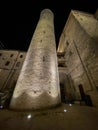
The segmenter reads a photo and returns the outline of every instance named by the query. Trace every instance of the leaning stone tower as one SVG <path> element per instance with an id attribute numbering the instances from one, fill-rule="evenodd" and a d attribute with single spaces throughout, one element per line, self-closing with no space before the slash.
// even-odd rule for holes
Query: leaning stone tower
<path id="1" fill-rule="evenodd" d="M 54 22 L 53 24 L 54 18 L 53 14 L 50 9 L 45 9 L 41 12 L 40 17 L 38 23 L 33 36 L 31 40 L 30 46 L 29 46 L 25 60 L 21 71 L 11 100 L 10 107 L 12 109 L 26 110 L 35 109 L 40 109 L 52 107 L 57 105 L 60 104 L 61 100 L 60 99 L 60 89 L 59 84 L 58 67 L 57 63 L 56 46 L 55 39 L 54 26 Z"/>

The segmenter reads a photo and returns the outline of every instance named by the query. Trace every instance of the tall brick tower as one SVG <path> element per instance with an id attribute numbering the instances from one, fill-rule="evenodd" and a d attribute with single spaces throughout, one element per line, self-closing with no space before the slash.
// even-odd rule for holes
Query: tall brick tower
<path id="1" fill-rule="evenodd" d="M 40 19 L 39 20 L 30 44 L 23 66 L 21 71 L 11 100 L 10 107 L 10 108 L 15 109 L 24 110 L 29 109 L 40 109 L 47 108 L 55 106 L 59 104 L 61 100 L 60 99 L 60 91 L 59 84 L 58 67 L 57 63 L 56 46 L 55 39 L 54 26 L 54 22 L 53 24 L 54 18 L 53 14 L 50 9 L 45 9 L 41 12 L 40 17 Z"/>

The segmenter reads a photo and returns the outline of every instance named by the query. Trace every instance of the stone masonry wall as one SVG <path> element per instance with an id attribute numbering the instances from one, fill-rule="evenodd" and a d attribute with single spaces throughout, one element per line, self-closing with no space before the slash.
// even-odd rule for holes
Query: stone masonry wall
<path id="1" fill-rule="evenodd" d="M 33 36 L 27 53 L 22 69 L 15 88 L 11 102 L 10 107 L 10 108 L 15 109 L 23 110 L 30 109 L 41 109 L 50 107 L 58 105 L 60 102 L 59 80 L 58 71 L 57 59 L 56 50 L 55 37 L 54 32 L 53 13 L 48 9 L 41 11 L 40 19 L 39 20 Z"/>
<path id="2" fill-rule="evenodd" d="M 5 92 L 3 91 L 8 90 L 13 87 L 14 87 L 16 82 L 17 82 L 17 79 L 19 75 L 21 69 L 25 56 L 26 53 L 24 52 L 22 52 L 14 50 L 0 50 L 0 91 Z"/>
<path id="3" fill-rule="evenodd" d="M 65 56 L 67 68 L 68 69 L 67 72 L 68 77 L 70 77 L 72 81 L 73 86 L 76 94 L 76 98 L 80 99 L 79 98 L 80 96 L 79 91 L 79 87 L 78 89 L 79 84 L 82 84 L 85 92 L 87 94 L 91 92 L 96 91 L 97 93 L 98 83 L 98 43 L 98 38 L 96 32 L 91 28 L 95 27 L 95 25 L 95 23 L 97 28 L 98 24 L 97 22 L 92 15 L 86 14 L 84 12 L 84 18 L 83 16 L 83 12 L 82 15 L 78 11 L 77 13 L 77 17 L 75 17 L 74 12 L 71 12 L 67 23 L 63 31 L 63 36 L 64 34 L 65 38 L 63 41 L 63 44 L 66 44 Z M 90 22 L 89 20 L 90 18 Z M 86 26 L 87 24 L 87 28 Z M 92 26 L 93 24 L 94 26 Z M 86 22 L 88 23 L 85 23 Z"/>

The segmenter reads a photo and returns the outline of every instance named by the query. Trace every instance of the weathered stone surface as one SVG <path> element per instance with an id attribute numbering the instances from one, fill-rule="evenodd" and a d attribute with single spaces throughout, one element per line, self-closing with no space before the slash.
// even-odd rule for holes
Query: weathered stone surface
<path id="1" fill-rule="evenodd" d="M 11 50 L 0 50 L 0 91 L 5 91 L 5 90 L 9 91 L 10 88 L 14 87 L 18 77 L 23 63 L 26 53 L 21 51 Z"/>
<path id="2" fill-rule="evenodd" d="M 41 12 L 41 13 L 39 21 L 36 28 L 29 47 L 23 66 L 17 83 L 16 86 L 13 96 L 11 101 L 10 108 L 15 109 L 40 109 L 55 106 L 59 104 L 60 102 L 60 94 L 59 81 L 58 68 L 56 50 L 55 37 L 54 33 L 53 18 L 53 13 L 48 9 L 46 9 Z"/>
<path id="3" fill-rule="evenodd" d="M 98 43 L 98 20 L 94 18 L 94 15 L 78 11 L 74 11 L 73 9 L 70 14 L 67 22 L 60 38 L 60 42 L 59 44 L 58 51 L 63 50 L 63 54 L 65 50 L 65 57 L 67 69 L 66 74 L 68 75 L 69 79 L 72 83 L 74 90 L 74 92 L 79 94 L 79 84 L 83 84 L 83 88 L 86 94 L 89 92 L 91 93 L 89 93 L 92 97 L 93 102 L 95 100 L 92 95 L 93 95 L 93 91 L 96 91 L 98 87 Z M 97 93 L 98 92 L 94 93 L 97 94 Z"/>

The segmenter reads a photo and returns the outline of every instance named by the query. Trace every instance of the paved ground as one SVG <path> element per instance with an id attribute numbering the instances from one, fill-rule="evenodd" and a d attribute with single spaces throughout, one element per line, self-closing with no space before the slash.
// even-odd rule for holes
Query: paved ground
<path id="1" fill-rule="evenodd" d="M 67 104 L 62 104 L 62 105 L 56 108 L 40 111 L 35 111 L 29 112 L 31 111 L 25 112 L 18 112 L 5 109 L 1 110 L 0 111 L 0 130 L 98 130 L 98 111 L 96 108 L 92 107 L 83 106 Z"/>

